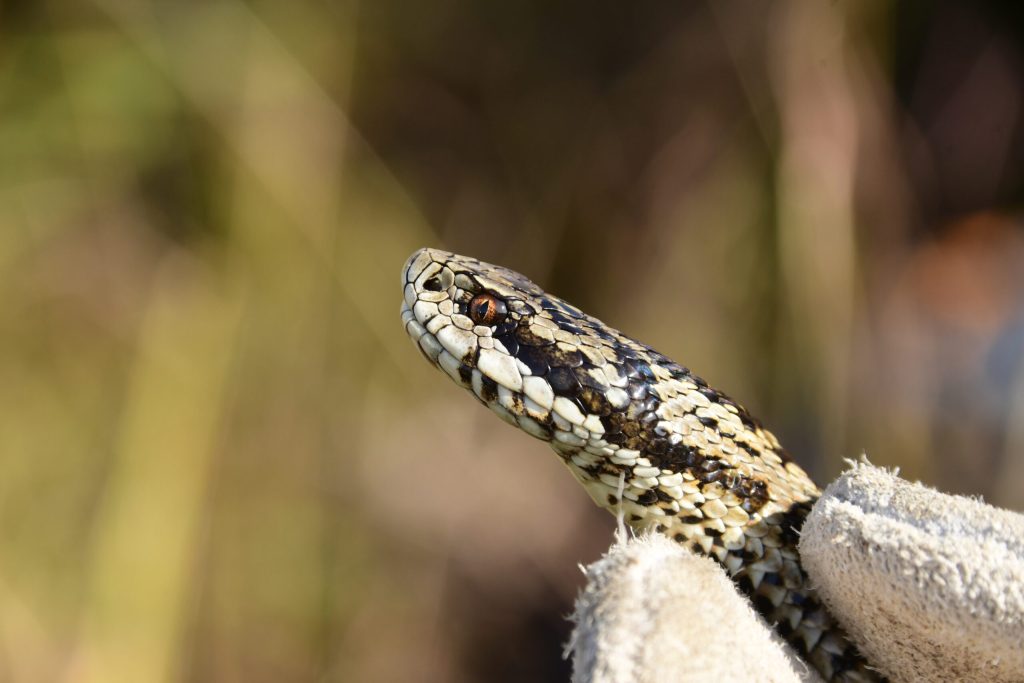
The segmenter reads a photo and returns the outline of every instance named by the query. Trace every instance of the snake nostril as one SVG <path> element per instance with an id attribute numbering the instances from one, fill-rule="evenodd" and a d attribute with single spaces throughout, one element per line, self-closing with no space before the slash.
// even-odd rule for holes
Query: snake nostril
<path id="1" fill-rule="evenodd" d="M 442 290 L 442 284 L 440 279 L 438 276 L 434 276 L 427 279 L 423 284 L 424 289 L 432 291 L 438 292 Z"/>

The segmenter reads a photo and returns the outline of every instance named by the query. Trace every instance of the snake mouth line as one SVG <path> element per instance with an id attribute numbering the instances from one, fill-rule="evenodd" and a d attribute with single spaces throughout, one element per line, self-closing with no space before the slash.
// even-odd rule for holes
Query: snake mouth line
<path id="1" fill-rule="evenodd" d="M 400 314 L 404 324 L 407 326 L 407 330 L 415 341 L 421 333 L 414 335 L 408 329 L 407 324 L 409 320 L 414 320 L 415 317 L 411 308 L 405 301 L 402 301 L 400 309 Z"/>

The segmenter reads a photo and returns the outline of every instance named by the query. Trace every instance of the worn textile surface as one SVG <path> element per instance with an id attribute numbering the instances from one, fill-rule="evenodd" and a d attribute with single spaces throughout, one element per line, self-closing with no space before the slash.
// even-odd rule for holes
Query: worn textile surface
<path id="1" fill-rule="evenodd" d="M 760 618 L 717 563 L 697 555 L 662 535 L 650 535 L 614 545 L 605 557 L 586 568 L 588 583 L 577 602 L 574 618 L 577 626 L 569 647 L 574 661 L 574 683 L 640 683 L 674 681 L 769 681 L 773 683 L 795 683 L 821 680 L 792 655 L 787 645 Z"/>
<path id="2" fill-rule="evenodd" d="M 800 546 L 802 562 L 823 597 L 873 663 L 895 681 L 1024 681 L 1024 516 L 967 498 L 947 495 L 860 463 L 829 486 L 806 522 Z M 574 618 L 577 625 L 569 648 L 574 662 L 574 683 L 735 680 L 791 682 L 817 680 L 752 609 L 718 565 L 660 536 L 649 536 L 614 545 L 608 555 L 586 569 L 588 583 L 578 601 Z"/>
<path id="3" fill-rule="evenodd" d="M 892 680 L 1024 681 L 1024 516 L 969 498 L 947 495 L 919 484 L 909 483 L 881 469 L 860 463 L 829 486 L 807 520 L 800 545 L 802 563 L 825 600 L 872 663 L 886 671 Z"/>

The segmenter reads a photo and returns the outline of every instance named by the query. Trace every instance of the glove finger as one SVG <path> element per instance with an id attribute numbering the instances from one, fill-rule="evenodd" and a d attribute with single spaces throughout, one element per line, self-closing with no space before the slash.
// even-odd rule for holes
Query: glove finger
<path id="1" fill-rule="evenodd" d="M 571 652 L 574 665 L 573 683 L 628 683 L 651 681 L 769 681 L 777 683 L 793 683 L 819 680 L 766 625 L 717 564 L 707 558 L 699 557 L 661 535 L 651 535 L 613 546 L 605 557 L 584 569 L 589 583 L 577 600 L 574 618 L 576 627 L 567 650 Z"/>
<path id="2" fill-rule="evenodd" d="M 803 526 L 800 548 L 802 563 L 828 606 L 871 662 L 894 680 L 1024 681 L 1024 516 L 984 504 L 978 500 L 943 494 L 919 484 L 912 484 L 871 465 L 859 464 L 828 487 Z"/>

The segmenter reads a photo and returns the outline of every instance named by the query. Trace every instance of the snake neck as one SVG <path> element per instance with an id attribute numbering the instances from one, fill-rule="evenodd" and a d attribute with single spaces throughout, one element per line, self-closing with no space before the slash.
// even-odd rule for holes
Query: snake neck
<path id="1" fill-rule="evenodd" d="M 759 612 L 791 646 L 829 681 L 876 681 L 881 679 L 871 671 L 812 589 L 800 562 L 798 547 L 800 531 L 820 491 L 806 473 L 784 451 L 775 437 L 739 406 L 678 365 L 657 356 L 661 363 L 651 364 L 654 379 L 639 398 L 602 421 L 606 429 L 598 441 L 581 448 L 569 439 L 555 439 L 550 443 L 597 504 L 622 518 L 635 530 L 662 533 L 695 552 L 718 561 Z M 601 448 L 615 448 L 609 455 Z"/>
<path id="2" fill-rule="evenodd" d="M 666 475 L 663 470 L 656 478 L 642 457 L 635 465 L 607 468 L 595 478 L 592 467 L 581 466 L 579 456 L 565 455 L 564 450 L 560 453 L 571 472 L 597 504 L 622 519 L 636 531 L 662 533 L 698 554 L 708 556 L 721 564 L 740 590 L 749 597 L 756 610 L 786 641 L 828 681 L 859 683 L 884 680 L 866 663 L 818 597 L 800 563 L 798 548 L 800 531 L 818 495 L 816 489 L 798 500 L 785 503 L 774 502 L 771 490 L 765 490 L 766 502 L 758 509 L 735 491 L 744 485 L 739 473 L 708 482 L 706 470 L 688 468 Z M 680 488 L 682 497 L 666 493 L 662 487 Z"/>

